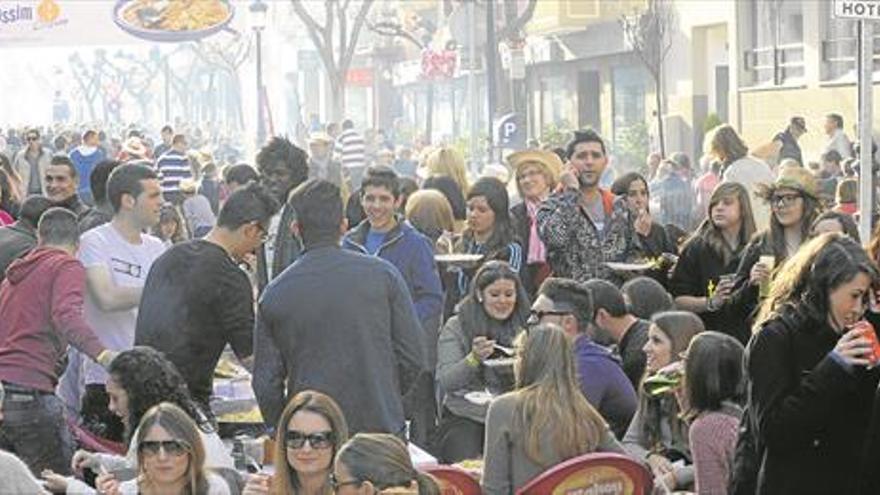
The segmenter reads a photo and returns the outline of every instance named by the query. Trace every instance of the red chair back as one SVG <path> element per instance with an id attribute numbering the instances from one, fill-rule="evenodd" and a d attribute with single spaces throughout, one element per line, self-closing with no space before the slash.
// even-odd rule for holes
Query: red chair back
<path id="1" fill-rule="evenodd" d="M 549 469 L 541 474 L 517 491 L 517 495 L 563 495 L 575 493 L 600 493 L 604 495 L 650 495 L 653 489 L 653 480 L 650 472 L 641 464 L 623 455 L 608 453 L 591 453 L 571 459 Z"/>
<path id="2" fill-rule="evenodd" d="M 86 450 L 93 452 L 120 455 L 125 455 L 127 451 L 127 447 L 123 444 L 99 437 L 93 434 L 81 426 L 72 421 L 71 419 L 67 418 L 68 427 L 71 433 L 78 445 Z"/>
<path id="3" fill-rule="evenodd" d="M 453 466 L 443 465 L 437 465 L 435 466 L 424 466 L 420 467 L 421 470 L 433 476 L 437 481 L 440 486 L 441 495 L 481 495 L 482 493 L 479 482 L 470 474 L 463 470 Z"/>

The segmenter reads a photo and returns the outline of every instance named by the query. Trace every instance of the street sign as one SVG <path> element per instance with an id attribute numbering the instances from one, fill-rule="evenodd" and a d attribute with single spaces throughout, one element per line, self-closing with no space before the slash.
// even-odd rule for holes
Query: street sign
<path id="1" fill-rule="evenodd" d="M 839 18 L 853 19 L 880 20 L 880 0 L 834 0 L 834 17 Z"/>
<path id="2" fill-rule="evenodd" d="M 496 119 L 495 124 L 495 142 L 497 147 L 504 148 L 521 149 L 525 147 L 525 125 L 521 114 L 517 113 L 509 113 Z"/>

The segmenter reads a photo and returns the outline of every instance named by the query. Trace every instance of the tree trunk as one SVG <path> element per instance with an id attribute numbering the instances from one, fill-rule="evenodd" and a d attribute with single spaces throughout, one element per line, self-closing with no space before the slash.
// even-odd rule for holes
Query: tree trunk
<path id="1" fill-rule="evenodd" d="M 662 88 L 660 74 L 655 77 L 656 112 L 658 128 L 658 138 L 660 150 L 660 154 L 662 158 L 666 158 L 665 145 L 664 126 L 663 119 L 662 96 Z"/>
<path id="2" fill-rule="evenodd" d="M 328 79 L 330 84 L 332 103 L 332 121 L 338 123 L 345 119 L 345 89 L 344 74 L 330 74 Z"/>

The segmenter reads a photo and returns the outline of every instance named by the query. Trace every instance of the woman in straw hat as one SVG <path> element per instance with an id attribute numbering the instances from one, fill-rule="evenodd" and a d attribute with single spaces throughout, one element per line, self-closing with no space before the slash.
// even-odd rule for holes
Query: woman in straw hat
<path id="1" fill-rule="evenodd" d="M 786 167 L 781 169 L 778 178 L 771 184 L 759 184 L 757 194 L 771 207 L 770 227 L 758 233 L 745 249 L 736 275 L 734 292 L 728 303 L 733 311 L 741 315 L 743 324 L 739 328 L 721 329 L 719 330 L 734 335 L 744 344 L 748 342 L 753 315 L 761 297 L 761 287 L 768 288 L 773 274 L 773 269 L 795 254 L 810 237 L 810 229 L 821 210 L 816 180 L 812 174 L 802 167 Z"/>
<path id="2" fill-rule="evenodd" d="M 522 202 L 510 209 L 512 225 L 526 256 L 522 280 L 530 296 L 533 297 L 540 284 L 551 272 L 546 259 L 546 249 L 537 232 L 536 211 L 541 202 L 545 200 L 556 186 L 562 165 L 560 158 L 553 152 L 542 150 L 524 150 L 509 155 L 507 159 L 514 171 L 517 189 Z"/>

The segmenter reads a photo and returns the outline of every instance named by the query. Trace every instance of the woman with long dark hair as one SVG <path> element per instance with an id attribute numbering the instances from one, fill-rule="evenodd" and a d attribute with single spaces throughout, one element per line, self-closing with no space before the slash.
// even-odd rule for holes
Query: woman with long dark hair
<path id="1" fill-rule="evenodd" d="M 445 316 L 450 316 L 455 306 L 468 291 L 471 278 L 480 264 L 493 260 L 499 260 L 508 263 L 512 269 L 522 276 L 521 272 L 523 265 L 523 251 L 514 231 L 509 214 L 509 197 L 504 185 L 499 179 L 484 177 L 475 182 L 467 196 L 467 225 L 460 238 L 453 247 L 454 253 L 482 255 L 482 260 L 475 267 L 469 268 L 453 267 L 452 276 L 445 276 L 446 302 Z"/>
<path id="2" fill-rule="evenodd" d="M 488 495 L 505 495 L 516 491 L 541 472 L 561 462 L 580 455 L 598 451 L 624 453 L 622 445 L 618 443 L 606 422 L 584 397 L 579 386 L 571 343 L 561 328 L 552 324 L 533 326 L 520 336 L 515 370 L 517 389 L 494 400 L 489 407 L 486 422 L 486 450 L 482 481 L 484 493 Z"/>
<path id="3" fill-rule="evenodd" d="M 506 392 L 513 387 L 512 369 L 487 365 L 487 361 L 493 354 L 497 354 L 496 345 L 511 349 L 515 338 L 525 325 L 529 314 L 528 297 L 517 273 L 506 262 L 490 261 L 482 266 L 475 276 L 469 295 L 459 305 L 457 314 L 448 320 L 441 331 L 438 346 L 437 380 L 444 393 L 442 414 L 435 442 L 436 453 L 445 462 L 454 462 L 480 456 L 483 450 L 484 423 L 488 405 L 486 401 L 473 399 L 473 394 Z"/>
<path id="4" fill-rule="evenodd" d="M 708 216 L 682 248 L 681 254 L 670 278 L 670 291 L 673 295 L 677 308 L 695 313 L 702 319 L 707 329 L 728 333 L 742 326 L 740 315 L 736 314 L 725 304 L 730 298 L 734 285 L 736 272 L 741 260 L 742 252 L 755 231 L 755 225 L 748 193 L 740 183 L 728 182 L 717 186 L 710 199 Z"/>
<path id="5" fill-rule="evenodd" d="M 663 226 L 654 221 L 649 208 L 650 202 L 650 193 L 648 184 L 643 176 L 635 172 L 630 172 L 615 180 L 611 188 L 612 193 L 625 198 L 633 220 L 633 226 L 641 245 L 642 253 L 645 257 L 658 260 L 658 268 L 646 273 L 666 287 L 668 277 L 667 272 L 672 263 L 661 260 L 664 254 L 678 255 L 676 243 L 671 240 Z"/>
<path id="6" fill-rule="evenodd" d="M 781 267 L 768 296 L 761 306 L 745 360 L 749 380 L 748 397 L 748 414 L 754 427 L 758 471 L 756 492 L 761 495 L 856 493 L 860 484 L 859 466 L 868 434 L 872 406 L 880 375 L 873 356 L 871 340 L 860 322 L 866 315 L 872 289 L 880 280 L 877 267 L 856 242 L 839 234 L 823 234 L 807 243 Z M 867 317 L 875 321 L 877 316 L 868 311 Z M 876 459 L 872 459 L 872 469 L 876 472 Z"/>
<path id="7" fill-rule="evenodd" d="M 680 395 L 680 405 L 684 417 L 689 424 L 688 436 L 695 474 L 695 493 L 725 495 L 732 472 L 732 463 L 739 425 L 742 417 L 745 386 L 742 364 L 744 349 L 738 340 L 728 335 L 712 331 L 701 333 L 692 339 L 683 359 L 683 389 Z"/>
<path id="8" fill-rule="evenodd" d="M 802 168 L 787 167 L 782 170 L 774 183 L 762 185 L 759 189 L 759 195 L 771 207 L 770 227 L 756 235 L 743 252 L 736 276 L 735 288 L 730 299 L 725 306 L 740 317 L 733 321 L 740 323 L 733 327 L 714 329 L 732 335 L 745 345 L 751 335 L 750 330 L 755 310 L 760 301 L 759 287 L 768 285 L 772 277 L 773 268 L 779 266 L 796 252 L 811 236 L 811 228 L 822 209 L 818 195 L 816 182 L 812 174 Z"/>
<path id="9" fill-rule="evenodd" d="M 653 318 L 644 349 L 646 356 L 645 376 L 639 389 L 639 406 L 623 439 L 624 446 L 631 455 L 648 463 L 654 475 L 670 489 L 689 487 L 693 482 L 693 473 L 687 435 L 687 426 L 681 418 L 679 405 L 674 396 L 668 393 L 657 394 L 646 388 L 645 379 L 656 375 L 669 365 L 679 361 L 682 352 L 686 350 L 692 338 L 705 330 L 702 321 L 692 313 L 684 311 L 669 311 L 656 314 Z"/>

